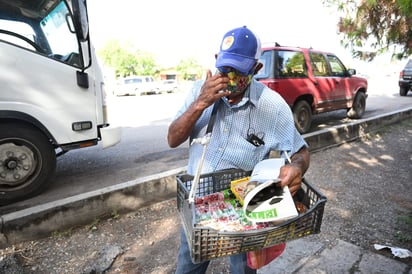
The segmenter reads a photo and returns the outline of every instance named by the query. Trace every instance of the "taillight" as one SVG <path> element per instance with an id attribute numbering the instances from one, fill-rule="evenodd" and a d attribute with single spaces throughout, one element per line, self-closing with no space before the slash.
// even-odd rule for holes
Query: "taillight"
<path id="1" fill-rule="evenodd" d="M 402 70 L 399 75 L 400 80 L 402 77 L 403 79 L 403 74 L 404 74 Z"/>

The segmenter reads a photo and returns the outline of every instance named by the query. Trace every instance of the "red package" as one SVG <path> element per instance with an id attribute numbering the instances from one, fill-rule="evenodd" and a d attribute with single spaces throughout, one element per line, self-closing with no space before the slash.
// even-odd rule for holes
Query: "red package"
<path id="1" fill-rule="evenodd" d="M 281 243 L 281 244 L 266 248 L 260 250 L 252 251 L 247 252 L 247 263 L 250 268 L 254 269 L 258 269 L 268 264 L 276 258 L 282 254 L 285 249 L 286 245 L 286 243 Z"/>

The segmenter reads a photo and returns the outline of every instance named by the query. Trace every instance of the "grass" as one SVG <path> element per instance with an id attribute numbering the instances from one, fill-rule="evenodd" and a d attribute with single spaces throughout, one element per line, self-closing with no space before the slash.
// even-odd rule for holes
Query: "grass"
<path id="1" fill-rule="evenodd" d="M 412 212 L 408 213 L 409 214 L 399 216 L 397 219 L 397 223 L 399 226 L 399 230 L 397 230 L 395 234 L 395 238 L 402 243 L 407 243 L 412 241 Z"/>

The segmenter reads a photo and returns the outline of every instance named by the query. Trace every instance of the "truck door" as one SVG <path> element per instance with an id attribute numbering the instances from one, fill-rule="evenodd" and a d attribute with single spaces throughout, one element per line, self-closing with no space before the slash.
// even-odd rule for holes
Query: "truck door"
<path id="1" fill-rule="evenodd" d="M 328 53 L 327 58 L 330 68 L 330 73 L 331 73 L 330 77 L 333 81 L 335 85 L 335 89 L 333 93 L 335 97 L 334 102 L 335 107 L 340 108 L 346 108 L 347 102 L 353 100 L 352 96 L 349 83 L 349 76 L 345 67 L 338 57 Z"/>
<path id="2" fill-rule="evenodd" d="M 313 77 L 314 77 L 313 82 L 315 87 L 318 92 L 318 96 L 317 109 L 323 111 L 331 108 L 336 97 L 337 99 L 337 94 L 335 93 L 336 83 L 330 76 L 329 66 L 326 57 L 321 53 L 313 52 L 309 52 L 309 58 L 311 65 Z"/>

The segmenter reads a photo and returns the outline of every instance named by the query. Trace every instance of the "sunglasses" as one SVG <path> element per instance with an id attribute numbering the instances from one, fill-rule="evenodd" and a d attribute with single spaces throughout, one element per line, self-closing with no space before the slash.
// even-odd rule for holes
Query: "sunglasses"
<path id="1" fill-rule="evenodd" d="M 217 69 L 219 70 L 218 71 L 223 74 L 228 74 L 233 72 L 234 73 L 238 75 L 245 76 L 248 74 L 245 74 L 233 68 L 229 67 L 221 67 Z"/>
<path id="2" fill-rule="evenodd" d="M 228 66 L 223 67 L 219 67 L 218 70 L 220 73 L 224 74 L 228 74 L 232 72 L 236 74 L 237 75 L 243 76 L 247 76 L 253 73 L 256 68 L 257 64 L 253 66 L 247 73 L 243 73 L 231 67 L 226 67 Z"/>

